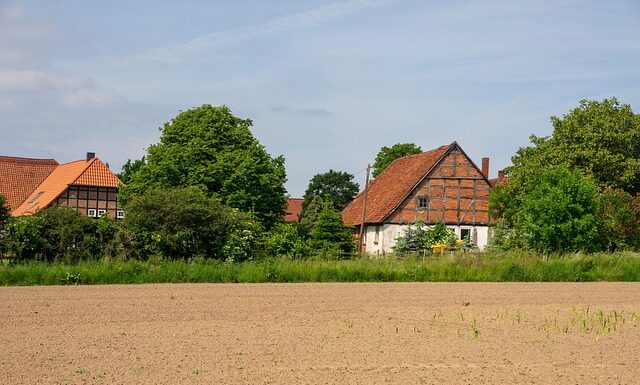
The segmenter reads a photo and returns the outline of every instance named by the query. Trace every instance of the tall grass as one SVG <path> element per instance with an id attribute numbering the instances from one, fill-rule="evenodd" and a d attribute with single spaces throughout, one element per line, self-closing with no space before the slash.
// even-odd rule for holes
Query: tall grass
<path id="1" fill-rule="evenodd" d="M 640 281 L 640 253 L 597 254 L 557 256 L 544 259 L 534 253 L 505 253 L 463 254 L 421 258 L 396 258 L 372 259 L 366 258 L 338 261 L 316 259 L 300 260 L 277 258 L 241 263 L 227 263 L 215 261 L 186 262 L 180 261 L 87 261 L 72 265 L 43 263 L 7 264 L 0 265 L 0 285 L 117 284 L 209 282 L 213 283 L 234 282 L 254 283 L 265 282 L 418 282 L 472 281 Z"/>

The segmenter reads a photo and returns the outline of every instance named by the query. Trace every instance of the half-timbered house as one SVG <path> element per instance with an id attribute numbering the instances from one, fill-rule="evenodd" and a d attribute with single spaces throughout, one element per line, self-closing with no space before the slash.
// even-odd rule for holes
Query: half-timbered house
<path id="1" fill-rule="evenodd" d="M 86 159 L 60 164 L 52 159 L 37 159 L 0 156 L 0 193 L 6 197 L 7 204 L 12 216 L 18 216 L 31 215 L 44 208 L 54 206 L 66 206 L 75 208 L 80 212 L 91 217 L 107 216 L 120 219 L 124 217 L 124 212 L 118 203 L 117 196 L 117 190 L 122 183 L 112 171 L 100 159 L 96 158 L 94 153 L 87 153 Z"/>
<path id="2" fill-rule="evenodd" d="M 364 209 L 364 192 L 360 193 L 342 212 L 344 223 L 355 226 L 357 235 L 363 222 L 362 217 L 364 210 L 364 227 L 363 252 L 371 254 L 380 254 L 392 251 L 398 237 L 411 225 L 419 221 L 431 225 L 441 222 L 453 229 L 459 238 L 470 237 L 480 249 L 486 246 L 490 238 L 489 199 L 491 184 L 488 178 L 489 158 L 482 158 L 482 169 L 478 168 L 457 143 L 453 142 L 430 151 L 397 159 L 386 168 L 369 186 L 366 192 L 366 204 Z"/>

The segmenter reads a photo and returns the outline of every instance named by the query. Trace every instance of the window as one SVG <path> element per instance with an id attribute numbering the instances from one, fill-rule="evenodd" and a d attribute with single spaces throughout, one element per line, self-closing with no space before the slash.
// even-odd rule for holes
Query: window
<path id="1" fill-rule="evenodd" d="M 378 244 L 379 240 L 379 236 L 380 226 L 375 226 L 375 231 L 374 244 Z"/>
<path id="2" fill-rule="evenodd" d="M 87 215 L 90 217 L 97 217 L 97 213 L 96 209 L 88 209 L 87 211 Z"/>
<path id="3" fill-rule="evenodd" d="M 125 218 L 125 214 L 123 210 L 117 210 L 116 214 L 116 218 L 119 219 L 123 219 Z"/>
<path id="4" fill-rule="evenodd" d="M 97 212 L 97 216 L 100 217 L 106 214 L 106 210 L 104 209 L 98 209 Z"/>
<path id="5" fill-rule="evenodd" d="M 471 229 L 463 229 L 465 228 L 461 229 L 461 235 L 460 239 L 464 240 L 467 238 L 471 239 Z"/>
<path id="6" fill-rule="evenodd" d="M 429 204 L 429 201 L 427 197 L 418 197 L 418 208 L 428 208 Z"/>

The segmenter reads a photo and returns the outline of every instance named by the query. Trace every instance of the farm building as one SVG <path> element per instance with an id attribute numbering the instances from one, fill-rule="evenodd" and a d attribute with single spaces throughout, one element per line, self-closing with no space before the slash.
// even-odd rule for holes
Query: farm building
<path id="1" fill-rule="evenodd" d="M 0 193 L 6 197 L 7 204 L 12 216 L 18 216 L 31 215 L 44 208 L 52 206 L 67 206 L 72 207 L 89 216 L 95 217 L 106 215 L 112 218 L 124 218 L 124 212 L 120 209 L 117 199 L 117 189 L 122 183 L 110 169 L 92 153 L 87 153 L 86 159 L 60 164 L 52 159 L 40 159 L 0 156 Z"/>
<path id="2" fill-rule="evenodd" d="M 471 160 L 457 143 L 452 143 L 423 153 L 399 158 L 392 163 L 369 185 L 366 201 L 362 252 L 377 255 L 392 251 L 398 237 L 411 225 L 419 220 L 430 226 L 441 221 L 454 230 L 459 238 L 470 237 L 480 248 L 484 248 L 490 239 L 489 194 L 492 184 L 488 179 L 489 169 L 489 158 L 482 158 L 482 170 Z M 361 192 L 341 213 L 345 223 L 356 227 L 356 235 L 360 232 L 365 192 Z"/>

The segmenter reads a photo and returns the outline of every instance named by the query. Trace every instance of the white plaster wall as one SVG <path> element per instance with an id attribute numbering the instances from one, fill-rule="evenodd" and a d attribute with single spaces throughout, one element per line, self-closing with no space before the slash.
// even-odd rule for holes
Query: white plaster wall
<path id="1" fill-rule="evenodd" d="M 365 252 L 370 255 L 375 256 L 383 256 L 384 254 L 393 252 L 393 247 L 396 243 L 396 238 L 405 232 L 409 225 L 387 224 L 379 225 L 379 233 L 376 243 L 376 226 L 369 225 L 365 229 L 365 240 L 366 247 Z M 476 243 L 480 250 L 484 249 L 488 244 L 490 228 L 486 226 L 447 226 L 455 231 L 457 237 L 460 238 L 462 229 L 469 229 L 472 235 L 475 228 L 477 240 Z"/>

